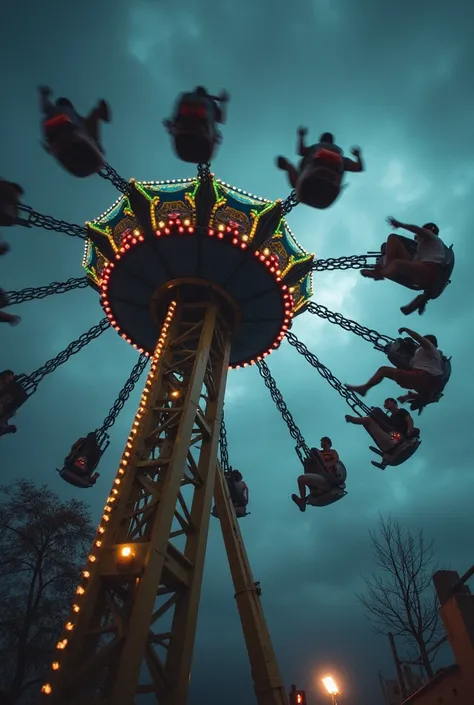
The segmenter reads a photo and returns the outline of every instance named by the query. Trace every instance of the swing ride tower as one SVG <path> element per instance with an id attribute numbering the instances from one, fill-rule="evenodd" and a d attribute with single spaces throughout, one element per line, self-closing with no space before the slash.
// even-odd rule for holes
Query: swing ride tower
<path id="1" fill-rule="evenodd" d="M 89 224 L 83 264 L 90 284 L 100 292 L 102 306 L 111 325 L 129 343 L 152 360 L 140 402 L 67 622 L 58 644 L 48 681 L 42 688 L 44 700 L 55 705 L 135 705 L 151 694 L 160 705 L 186 705 L 213 494 L 229 562 L 258 705 L 284 705 L 288 702 L 261 607 L 258 587 L 253 578 L 224 475 L 225 457 L 218 461 L 219 442 L 222 438 L 224 397 L 228 370 L 261 361 L 280 344 L 296 314 L 304 310 L 311 295 L 312 258 L 295 241 L 284 220 L 284 203 L 261 200 L 216 180 L 207 168 L 200 169 L 199 178 L 165 183 L 131 183 L 122 197 L 104 215 Z"/>

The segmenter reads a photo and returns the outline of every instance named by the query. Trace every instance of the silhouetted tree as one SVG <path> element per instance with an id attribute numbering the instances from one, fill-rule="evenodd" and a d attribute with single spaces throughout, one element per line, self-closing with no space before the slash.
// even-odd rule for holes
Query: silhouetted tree
<path id="1" fill-rule="evenodd" d="M 26 703 L 37 696 L 37 689 L 33 687 L 41 682 L 44 669 L 50 662 L 55 643 L 69 609 L 74 588 L 77 583 L 85 553 L 93 538 L 94 531 L 86 505 L 78 500 L 64 501 L 45 486 L 39 487 L 30 481 L 18 480 L 8 487 L 0 487 L 2 495 L 0 505 L 0 702 L 4 705 Z"/>
<path id="2" fill-rule="evenodd" d="M 437 653 L 437 648 L 428 654 L 429 649 L 439 640 L 441 626 L 438 601 L 432 584 L 431 576 L 435 571 L 433 542 L 426 543 L 421 529 L 414 536 L 409 530 L 390 518 L 386 521 L 380 516 L 377 532 L 370 532 L 375 562 L 380 571 L 365 579 L 367 593 L 358 597 L 365 609 L 375 631 L 386 635 L 390 632 L 404 639 L 407 645 L 416 651 L 416 656 L 410 660 L 419 663 L 428 678 L 434 677 L 431 664 Z"/>

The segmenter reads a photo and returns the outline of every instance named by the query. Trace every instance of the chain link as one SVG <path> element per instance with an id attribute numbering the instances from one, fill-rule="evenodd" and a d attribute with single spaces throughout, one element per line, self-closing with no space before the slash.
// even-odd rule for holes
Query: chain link
<path id="1" fill-rule="evenodd" d="M 360 416 L 362 411 L 364 415 L 369 415 L 372 409 L 365 404 L 351 391 L 346 388 L 331 372 L 326 366 L 322 364 L 316 356 L 308 350 L 306 346 L 292 333 L 288 331 L 286 337 L 289 343 L 296 348 L 297 352 L 301 354 L 319 373 L 322 377 L 326 379 L 329 383 L 345 400 L 352 410 Z"/>
<path id="2" fill-rule="evenodd" d="M 77 353 L 90 342 L 101 335 L 110 325 L 109 320 L 105 317 L 99 323 L 83 334 L 76 340 L 70 343 L 66 349 L 62 351 L 54 358 L 48 361 L 40 368 L 31 374 L 27 375 L 21 374 L 16 379 L 21 385 L 30 397 L 35 392 L 39 384 L 45 376 L 51 373 Z"/>
<path id="3" fill-rule="evenodd" d="M 98 173 L 100 177 L 111 182 L 115 188 L 123 194 L 127 196 L 131 193 L 132 189 L 131 184 L 121 177 L 115 169 L 106 162 L 104 166 Z"/>
<path id="4" fill-rule="evenodd" d="M 228 448 L 227 433 L 226 429 L 224 415 L 223 411 L 220 432 L 219 442 L 220 446 L 220 462 L 221 468 L 223 472 L 229 472 L 230 468 L 229 461 Z"/>
<path id="5" fill-rule="evenodd" d="M 272 398 L 281 414 L 283 419 L 287 425 L 291 436 L 297 442 L 296 450 L 301 460 L 303 461 L 302 455 L 309 457 L 310 451 L 299 429 L 295 423 L 293 418 L 287 407 L 285 402 L 268 367 L 267 363 L 263 359 L 257 363 L 260 374 L 264 380 L 265 384 L 269 390 Z"/>
<path id="6" fill-rule="evenodd" d="M 371 268 L 376 264 L 370 260 L 375 260 L 380 257 L 380 253 L 374 253 L 370 252 L 363 255 L 359 255 L 345 256 L 337 258 L 331 258 L 315 260 L 312 266 L 312 271 L 328 271 L 339 270 Z"/>
<path id="7" fill-rule="evenodd" d="M 290 213 L 292 209 L 296 207 L 299 202 L 296 195 L 296 191 L 294 189 L 289 195 L 282 203 L 282 212 L 284 216 Z"/>
<path id="8" fill-rule="evenodd" d="M 20 213 L 27 215 L 26 219 L 20 218 L 17 224 L 27 227 L 40 227 L 46 230 L 66 234 L 72 237 L 77 237 L 82 239 L 86 239 L 87 233 L 85 227 L 59 220 L 49 216 L 41 214 L 35 211 L 29 206 L 21 204 L 18 206 Z"/>
<path id="9" fill-rule="evenodd" d="M 88 280 L 85 276 L 78 278 L 71 278 L 65 282 L 54 282 L 48 285 L 35 288 L 27 288 L 17 291 L 6 292 L 8 300 L 8 306 L 18 304 L 37 299 L 43 299 L 51 295 L 64 293 L 76 289 L 88 287 Z"/>
<path id="10" fill-rule="evenodd" d="M 380 334 L 376 331 L 363 326 L 352 320 L 345 318 L 341 314 L 332 312 L 324 306 L 311 301 L 307 306 L 307 311 L 318 316 L 323 319 L 344 329 L 356 335 L 373 344 L 374 348 L 379 351 L 386 353 L 389 346 L 394 342 L 393 338 Z"/>
<path id="11" fill-rule="evenodd" d="M 199 180 L 203 183 L 210 181 L 211 177 L 211 162 L 207 162 L 198 164 L 197 168 L 198 176 Z"/>
<path id="12" fill-rule="evenodd" d="M 133 368 L 128 379 L 123 387 L 100 428 L 95 432 L 99 443 L 107 436 L 107 432 L 114 424 L 119 414 L 128 400 L 143 372 L 149 360 L 148 355 L 141 354 L 137 362 Z"/>

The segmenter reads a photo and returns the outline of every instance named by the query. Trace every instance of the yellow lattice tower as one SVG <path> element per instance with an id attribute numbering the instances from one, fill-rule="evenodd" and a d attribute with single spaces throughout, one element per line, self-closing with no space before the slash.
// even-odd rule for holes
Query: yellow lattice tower
<path id="1" fill-rule="evenodd" d="M 79 588 L 65 632 L 57 645 L 58 658 L 52 665 L 53 675 L 42 691 L 53 705 L 130 705 L 140 701 L 139 695 L 154 694 L 157 702 L 164 705 L 185 705 L 187 697 L 212 499 L 214 489 L 248 651 L 259 705 L 283 705 L 287 701 L 228 490 L 220 471 L 216 473 L 219 436 L 232 333 L 238 318 L 227 295 L 210 288 L 182 284 L 167 292 L 167 312 L 135 420 Z M 181 551 L 173 540 L 180 536 L 184 539 Z M 165 651 L 165 659 L 158 654 L 160 648 Z"/>

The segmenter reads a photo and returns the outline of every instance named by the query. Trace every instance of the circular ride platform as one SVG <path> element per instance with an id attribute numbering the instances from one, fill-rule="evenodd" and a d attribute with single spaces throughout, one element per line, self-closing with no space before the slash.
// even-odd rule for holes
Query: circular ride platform
<path id="1" fill-rule="evenodd" d="M 146 183 L 131 181 L 131 195 L 122 197 L 101 217 L 87 224 L 89 234 L 83 262 L 91 285 L 101 293 L 101 303 L 112 325 L 125 340 L 142 352 L 153 354 L 161 324 L 160 316 L 154 303 L 158 294 L 174 282 L 195 281 L 224 291 L 238 311 L 239 323 L 234 335 L 230 358 L 231 368 L 252 364 L 277 348 L 291 324 L 292 317 L 304 311 L 312 294 L 311 273 L 313 258 L 296 242 L 283 217 L 281 203 L 258 198 L 218 181 L 212 175 L 206 180 L 197 179 Z"/>

